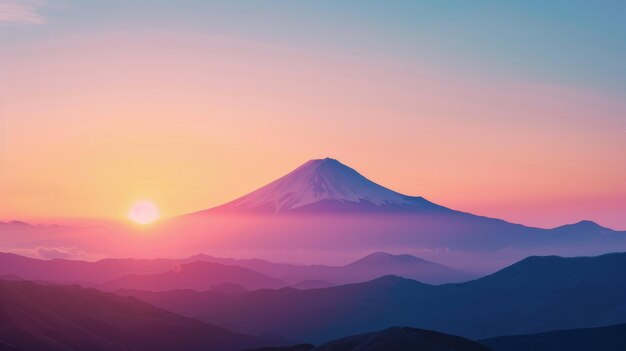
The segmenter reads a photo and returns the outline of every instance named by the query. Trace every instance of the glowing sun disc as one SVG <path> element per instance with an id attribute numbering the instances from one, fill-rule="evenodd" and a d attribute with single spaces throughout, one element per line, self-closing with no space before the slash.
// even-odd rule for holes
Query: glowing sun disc
<path id="1" fill-rule="evenodd" d="M 132 206 L 128 214 L 128 218 L 132 221 L 139 224 L 147 224 L 151 223 L 155 221 L 160 218 L 159 210 L 153 202 L 146 200 L 136 201 Z"/>

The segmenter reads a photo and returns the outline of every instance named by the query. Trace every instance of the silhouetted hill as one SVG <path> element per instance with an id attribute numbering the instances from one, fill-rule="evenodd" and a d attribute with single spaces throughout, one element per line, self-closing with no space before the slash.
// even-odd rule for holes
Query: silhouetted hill
<path id="1" fill-rule="evenodd" d="M 306 344 L 287 347 L 282 347 L 258 349 L 253 351 L 393 351 L 489 351 L 489 348 L 476 342 L 456 336 L 431 331 L 405 327 L 393 327 L 381 331 L 368 333 L 346 337 L 326 343 L 318 347 Z"/>
<path id="2" fill-rule="evenodd" d="M 493 338 L 480 341 L 482 343 L 490 347 L 495 351 L 552 351 L 556 350 L 579 351 L 621 351 L 626 350 L 626 324 L 622 324 L 613 326 L 555 331 L 537 334 L 506 336 Z"/>
<path id="3" fill-rule="evenodd" d="M 133 298 L 127 298 L 91 289 L 86 289 L 75 286 L 41 285 L 26 281 L 2 281 L 0 283 L 0 341 L 5 349 L 35 350 L 39 351 L 52 350 L 221 350 L 239 350 L 243 348 L 263 347 L 267 342 L 251 336 L 234 333 L 162 310 Z"/>
<path id="4" fill-rule="evenodd" d="M 490 349 L 478 343 L 464 338 L 426 330 L 404 327 L 405 328 L 393 327 L 382 331 L 347 337 L 330 342 L 313 349 L 315 351 L 387 351 L 391 350 L 398 351 L 412 351 L 416 350 L 431 351 L 488 351 Z"/>
<path id="5" fill-rule="evenodd" d="M 205 262 L 195 262 L 176 266 L 170 271 L 162 273 L 143 275 L 129 275 L 103 284 L 102 286 L 108 289 L 135 289 L 153 291 L 163 291 L 175 289 L 179 289 L 208 290 L 217 285 L 227 283 L 237 284 L 246 289 L 251 290 L 267 288 L 279 288 L 285 286 L 285 283 L 277 279 L 268 277 L 264 275 L 243 267 L 225 265 L 217 263 Z"/>
<path id="6" fill-rule="evenodd" d="M 601 226 L 593 221 L 587 220 L 583 220 L 576 223 L 563 225 L 552 229 L 554 233 L 564 232 L 566 233 L 571 231 L 596 233 L 607 234 L 615 232 L 615 231 L 609 228 Z"/>
<path id="7" fill-rule="evenodd" d="M 184 298 L 202 307 L 190 311 L 177 306 L 176 292 L 165 292 L 161 295 L 150 295 L 148 302 L 165 307 L 161 302 L 167 296 L 170 310 L 219 325 L 226 325 L 241 332 L 252 333 L 270 332 L 309 342 L 320 342 L 343 336 L 400 325 L 430 329 L 472 338 L 483 338 L 495 336 L 608 325 L 626 322 L 626 253 L 620 253 L 591 257 L 570 258 L 552 257 L 531 257 L 486 277 L 471 282 L 433 286 L 393 276 L 386 276 L 369 282 L 309 290 L 284 289 L 255 291 L 214 301 L 199 294 L 190 294 Z"/>
<path id="8" fill-rule="evenodd" d="M 474 286 L 505 287 L 511 289 L 524 287 L 545 288 L 552 286 L 559 288 L 595 283 L 606 284 L 626 284 L 626 275 L 617 274 L 626 266 L 626 253 L 614 253 L 591 257 L 570 257 L 566 258 L 557 256 L 532 256 L 480 279 L 467 283 L 466 286 Z"/>
<path id="9" fill-rule="evenodd" d="M 298 344 L 298 345 L 279 347 L 270 347 L 257 349 L 249 350 L 243 350 L 246 351 L 308 351 L 313 350 L 315 346 L 311 344 Z"/>

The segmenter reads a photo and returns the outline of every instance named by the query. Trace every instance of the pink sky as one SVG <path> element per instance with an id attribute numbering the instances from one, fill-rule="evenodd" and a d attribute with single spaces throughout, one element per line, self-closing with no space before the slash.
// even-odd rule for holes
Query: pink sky
<path id="1" fill-rule="evenodd" d="M 516 81 L 465 74 L 433 64 L 384 54 L 347 56 L 336 52 L 222 35 L 202 35 L 187 32 L 126 29 L 50 36 L 15 44 L 2 53 L 1 115 L 3 140 L 0 146 L 0 220 L 53 221 L 58 218 L 90 218 L 123 219 L 134 201 L 151 198 L 165 217 L 216 206 L 262 186 L 312 158 L 333 157 L 354 168 L 373 181 L 408 195 L 418 195 L 451 208 L 546 228 L 587 218 L 617 229 L 626 229 L 626 138 L 623 121 L 626 110 L 625 102 L 596 90 L 547 82 Z"/>

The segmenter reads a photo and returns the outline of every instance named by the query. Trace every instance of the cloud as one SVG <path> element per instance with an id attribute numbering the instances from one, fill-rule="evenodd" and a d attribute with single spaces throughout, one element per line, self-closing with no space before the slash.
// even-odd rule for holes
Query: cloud
<path id="1" fill-rule="evenodd" d="M 45 19 L 39 12 L 45 5 L 44 0 L 0 0 L 0 24 L 31 24 L 33 25 L 46 23 Z"/>
<path id="2" fill-rule="evenodd" d="M 103 256 L 89 253 L 73 247 L 40 247 L 15 249 L 8 250 L 8 252 L 37 259 L 67 259 L 76 260 L 93 261 L 104 258 Z"/>

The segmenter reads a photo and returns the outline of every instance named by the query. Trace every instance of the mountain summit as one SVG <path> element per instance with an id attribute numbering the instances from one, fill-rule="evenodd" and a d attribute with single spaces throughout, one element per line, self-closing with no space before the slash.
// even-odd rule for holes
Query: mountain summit
<path id="1" fill-rule="evenodd" d="M 353 169 L 332 158 L 310 160 L 288 174 L 269 184 L 240 198 L 208 211 L 274 213 L 297 212 L 376 212 L 428 210 L 447 210 L 443 207 L 432 203 L 421 197 L 406 196 L 374 183 Z"/>

